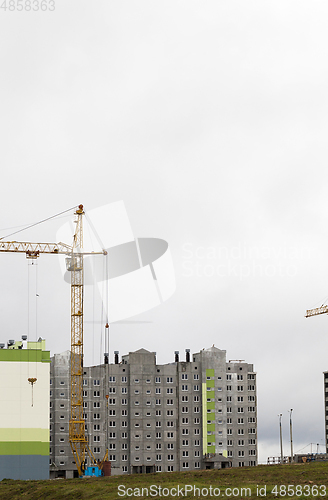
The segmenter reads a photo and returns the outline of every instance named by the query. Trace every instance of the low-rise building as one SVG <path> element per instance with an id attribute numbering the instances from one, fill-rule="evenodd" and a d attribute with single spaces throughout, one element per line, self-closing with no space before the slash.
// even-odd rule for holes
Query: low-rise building
<path id="1" fill-rule="evenodd" d="M 22 341 L 10 340 L 7 345 L 0 343 L 0 480 L 5 478 L 25 480 L 30 479 L 49 479 L 49 388 L 50 352 L 45 350 L 45 340 L 40 338 L 38 342 L 29 342 L 24 335 Z"/>

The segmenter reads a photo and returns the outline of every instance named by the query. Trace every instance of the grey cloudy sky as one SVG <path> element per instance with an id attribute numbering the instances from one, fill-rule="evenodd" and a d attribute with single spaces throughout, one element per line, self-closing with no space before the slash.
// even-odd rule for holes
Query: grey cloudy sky
<path id="1" fill-rule="evenodd" d="M 288 444 L 287 409 L 294 408 L 295 451 L 312 442 L 324 444 L 323 371 L 327 369 L 327 317 L 304 319 L 305 309 L 321 304 L 328 295 L 327 272 L 327 155 L 328 5 L 326 1 L 203 0 L 73 1 L 55 0 L 55 12 L 0 11 L 0 44 L 1 236 L 11 233 L 11 228 L 34 222 L 81 203 L 88 209 L 123 199 L 136 237 L 162 237 L 170 243 L 178 286 L 174 296 L 159 307 L 134 318 L 145 323 L 112 325 L 111 330 L 111 349 L 122 353 L 142 347 L 158 352 L 158 362 L 173 361 L 173 351 L 189 348 L 194 352 L 213 344 L 227 351 L 227 359 L 245 359 L 254 365 L 258 375 L 259 440 L 260 460 L 279 454 L 278 413 L 283 412 L 285 452 Z M 38 333 L 46 338 L 52 353 L 69 349 L 70 287 L 64 283 L 54 258 L 45 256 L 38 263 Z M 23 257 L 8 254 L 1 257 L 1 342 L 26 334 L 28 273 L 34 278 Z M 86 323 L 86 361 L 99 363 L 99 326 Z M 64 218 L 15 237 L 22 240 L 51 241 Z M 93 322 L 93 297 L 87 293 L 86 316 Z"/>

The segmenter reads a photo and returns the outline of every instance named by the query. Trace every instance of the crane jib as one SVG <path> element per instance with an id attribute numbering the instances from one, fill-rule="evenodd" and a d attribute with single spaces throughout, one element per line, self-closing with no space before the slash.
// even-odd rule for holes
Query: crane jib
<path id="1" fill-rule="evenodd" d="M 318 308 L 307 310 L 306 313 L 305 317 L 309 317 L 322 314 L 328 314 L 328 306 L 326 305 L 324 305 Z"/>

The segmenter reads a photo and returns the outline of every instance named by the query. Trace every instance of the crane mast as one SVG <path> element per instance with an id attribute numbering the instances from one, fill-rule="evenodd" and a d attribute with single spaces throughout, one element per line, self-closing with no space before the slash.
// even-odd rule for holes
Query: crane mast
<path id="1" fill-rule="evenodd" d="M 52 254 L 66 254 L 66 268 L 71 274 L 71 368 L 70 379 L 71 383 L 70 400 L 71 409 L 69 425 L 69 441 L 75 461 L 79 476 L 83 475 L 85 464 L 86 455 L 88 455 L 92 464 L 99 466 L 89 446 L 85 433 L 85 422 L 83 418 L 83 280 L 83 256 L 91 254 L 93 255 L 102 254 L 106 255 L 107 251 L 97 252 L 83 252 L 83 217 L 84 213 L 83 205 L 79 205 L 75 212 L 76 218 L 76 228 L 73 240 L 73 247 L 63 243 L 52 243 L 10 242 L 0 241 L 0 252 L 25 253 L 27 258 L 32 259 L 38 258 L 41 253 Z M 100 465 L 100 468 L 107 456 L 107 452 L 104 459 Z"/>
<path id="2" fill-rule="evenodd" d="M 91 454 L 85 434 L 85 422 L 83 418 L 83 253 L 83 228 L 82 219 L 84 212 L 81 204 L 74 214 L 77 216 L 76 225 L 76 229 L 73 242 L 73 247 L 71 256 L 66 259 L 67 270 L 71 272 L 71 413 L 69 425 L 69 437 L 71 448 L 76 460 L 76 463 L 80 476 L 83 470 L 86 453 Z"/>

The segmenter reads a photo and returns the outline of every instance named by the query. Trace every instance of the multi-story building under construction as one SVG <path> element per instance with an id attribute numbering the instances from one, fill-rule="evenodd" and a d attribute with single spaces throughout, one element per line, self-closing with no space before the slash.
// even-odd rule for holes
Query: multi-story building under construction
<path id="1" fill-rule="evenodd" d="M 181 362 L 176 351 L 173 363 L 162 365 L 156 364 L 156 353 L 141 349 L 124 356 L 119 361 L 119 354 L 115 352 L 115 363 L 83 368 L 83 398 L 84 416 L 89 444 L 94 456 L 102 461 L 107 449 L 112 467 L 112 474 L 122 474 L 195 470 L 199 469 L 250 466 L 257 466 L 257 421 L 256 376 L 252 365 L 240 360 L 226 362 L 226 351 L 213 347 L 191 355 L 186 349 L 186 360 Z M 74 477 L 76 468 L 69 444 L 68 427 L 69 423 L 70 355 L 69 351 L 53 356 L 51 364 L 50 391 L 50 477 Z"/>

